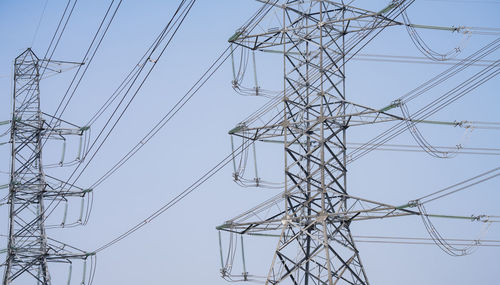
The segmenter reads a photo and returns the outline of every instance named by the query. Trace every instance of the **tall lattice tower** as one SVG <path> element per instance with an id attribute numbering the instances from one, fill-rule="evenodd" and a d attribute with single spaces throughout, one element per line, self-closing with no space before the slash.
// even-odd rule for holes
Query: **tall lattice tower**
<path id="1" fill-rule="evenodd" d="M 350 224 L 357 220 L 417 214 L 409 210 L 354 197 L 348 194 L 346 180 L 348 158 L 346 154 L 346 131 L 349 127 L 403 119 L 382 110 L 378 110 L 350 102 L 345 93 L 345 70 L 347 62 L 386 27 L 400 24 L 394 19 L 414 1 L 394 1 L 379 11 L 371 11 L 351 6 L 352 1 L 332 1 L 324 0 L 302 1 L 283 0 L 267 2 L 251 20 L 230 38 L 231 43 L 256 51 L 262 51 L 281 54 L 283 59 L 284 90 L 275 100 L 281 101 L 281 112 L 273 113 L 273 105 L 230 131 L 231 135 L 240 137 L 248 141 L 263 141 L 280 138 L 284 145 L 284 193 L 224 223 L 217 229 L 234 233 L 280 237 L 269 270 L 263 281 L 267 284 L 369 284 L 357 247 L 350 232 Z M 223 268 L 222 275 L 229 276 L 230 268 Z M 246 280 L 251 278 L 244 272 L 239 276 Z M 270 22 L 271 26 L 261 26 Z"/>
<path id="2" fill-rule="evenodd" d="M 27 49 L 14 60 L 14 81 L 13 114 L 11 125 L 11 165 L 9 195 L 9 230 L 7 254 L 3 279 L 3 284 L 26 284 L 30 280 L 38 284 L 51 284 L 51 278 L 49 272 L 49 263 L 67 263 L 70 267 L 73 259 L 85 260 L 91 255 L 47 236 L 47 228 L 54 228 L 46 225 L 47 217 L 60 202 L 66 202 L 69 197 L 83 197 L 90 191 L 73 187 L 69 191 L 69 185 L 60 180 L 48 175 L 44 171 L 42 155 L 44 143 L 50 138 L 63 139 L 68 135 L 82 135 L 85 129 L 70 125 L 66 127 L 67 123 L 57 118 L 50 118 L 51 126 L 46 120 L 48 116 L 40 110 L 40 89 L 39 85 L 43 71 L 50 63 L 45 60 L 40 60 L 31 49 Z M 58 227 L 68 226 L 64 221 Z"/>

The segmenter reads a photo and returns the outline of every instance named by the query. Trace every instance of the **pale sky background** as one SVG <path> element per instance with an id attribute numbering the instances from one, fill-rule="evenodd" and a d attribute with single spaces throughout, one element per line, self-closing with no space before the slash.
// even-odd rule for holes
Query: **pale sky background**
<path id="1" fill-rule="evenodd" d="M 49 236 L 90 252 L 111 240 L 146 217 L 188 186 L 230 152 L 229 130 L 264 103 L 268 99 L 238 96 L 231 88 L 232 72 L 229 60 L 219 71 L 163 130 L 120 170 L 95 190 L 93 211 L 89 223 L 83 227 L 49 231 Z M 216 226 L 276 194 L 279 190 L 241 188 L 232 181 L 230 167 L 226 167 L 194 193 L 133 235 L 98 254 L 95 284 L 226 284 L 220 277 L 219 247 Z M 260 5 L 254 0 L 199 0 L 122 121 L 77 184 L 85 188 L 89 186 L 137 142 L 177 101 L 225 48 L 229 37 Z M 455 158 L 440 160 L 423 153 L 410 153 L 374 151 L 349 166 L 348 193 L 386 203 L 399 205 L 498 166 L 499 156 L 459 155 Z M 138 60 L 172 14 L 179 1 L 124 1 L 115 20 L 63 119 L 82 126 L 109 96 Z M 371 284 L 498 284 L 500 248 L 481 247 L 469 257 L 449 257 L 436 246 L 359 243 L 358 247 Z M 0 0 L 0 121 L 11 119 L 12 64 L 15 57 L 30 46 L 42 58 L 67 1 L 48 1 L 38 32 L 34 37 L 45 0 Z M 347 96 L 350 100 L 380 109 L 447 67 L 438 65 L 353 61 L 347 68 Z M 417 1 L 407 11 L 413 23 L 449 26 L 500 27 L 500 1 Z M 110 1 L 79 1 L 53 59 L 80 61 Z M 430 119 L 451 121 L 459 120 L 500 122 L 499 81 L 496 77 Z M 498 178 L 428 205 L 428 212 L 468 216 L 481 214 L 500 215 Z M 499 130 L 475 130 L 463 140 L 464 129 L 439 126 L 423 126 L 421 130 L 429 141 L 435 145 L 500 148 Z M 353 223 L 352 230 L 355 235 L 429 237 L 419 216 Z M 403 27 L 393 27 L 386 30 L 362 51 L 367 54 L 383 54 L 421 56 Z M 427 43 L 438 51 L 446 51 L 461 45 L 464 51 L 456 57 L 464 58 L 498 36 L 473 35 L 466 41 L 459 35 L 441 31 L 421 32 Z M 263 274 L 270 263 L 277 240 L 253 237 L 246 249 L 249 274 Z M 263 179 L 282 181 L 282 150 L 275 146 L 257 145 L 259 170 Z M 42 105 L 45 112 L 53 113 L 75 71 L 69 71 L 41 82 Z M 273 56 L 256 54 L 261 88 L 278 90 L 282 85 L 281 61 L 278 55 Z M 433 220 L 444 237 L 476 239 L 483 225 L 467 221 Z M 477 71 L 477 67 L 408 105 L 411 110 L 416 110 Z M 349 141 L 365 142 L 391 125 L 349 129 Z M 4 144 L 0 149 L 0 172 L 9 171 L 10 147 Z M 66 269 L 57 267 L 50 271 L 55 284 L 64 284 L 67 274 Z M 60 146 L 54 145 L 45 156 L 46 163 L 59 162 Z M 0 206 L 0 234 L 7 234 L 7 206 Z M 500 224 L 492 224 L 483 239 L 500 239 Z M 390 142 L 404 144 L 416 144 L 408 133 Z M 80 265 L 75 264 L 73 284 L 80 284 Z M 389 1 L 375 1 L 369 5 L 383 9 Z M 76 152 L 77 140 L 68 148 L 67 157 Z M 80 211 L 78 200 L 69 205 L 74 213 Z M 94 138 L 104 119 L 91 128 Z M 0 184 L 8 183 L 8 175 L 0 173 Z M 0 236 L 0 249 L 6 248 L 7 240 Z M 67 177 L 69 171 L 57 171 L 61 178 Z M 499 59 L 498 50 L 487 59 Z M 0 134 L 8 127 L 0 125 Z"/>

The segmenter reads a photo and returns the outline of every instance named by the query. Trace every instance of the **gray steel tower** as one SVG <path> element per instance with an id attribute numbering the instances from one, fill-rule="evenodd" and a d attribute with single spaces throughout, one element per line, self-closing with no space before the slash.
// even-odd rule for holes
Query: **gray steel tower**
<path id="1" fill-rule="evenodd" d="M 381 110 L 376 110 L 349 101 L 345 93 L 345 64 L 383 29 L 393 25 L 400 25 L 394 19 L 414 1 L 394 1 L 379 11 L 370 11 L 352 6 L 353 1 L 337 1 L 321 0 L 301 1 L 281 0 L 267 2 L 257 14 L 228 41 L 248 49 L 281 54 L 283 59 L 284 90 L 277 99 L 281 102 L 281 112 L 273 113 L 273 104 L 258 115 L 238 125 L 230 134 L 252 141 L 280 138 L 284 144 L 285 186 L 282 194 L 224 223 L 217 229 L 242 234 L 277 236 L 279 240 L 267 275 L 263 281 L 267 284 L 369 284 L 357 247 L 350 232 L 350 225 L 353 221 L 383 217 L 418 214 L 408 210 L 351 196 L 347 192 L 346 178 L 348 158 L 346 154 L 346 131 L 349 127 L 403 119 Z M 262 26 L 271 22 L 271 26 Z"/>
<path id="2" fill-rule="evenodd" d="M 40 92 L 39 85 L 43 68 L 47 67 L 49 62 L 39 59 L 29 48 L 14 60 L 14 82 L 13 115 L 11 125 L 11 165 L 9 195 L 9 231 L 7 255 L 3 280 L 3 284 L 20 283 L 27 284 L 26 280 L 32 280 L 39 284 L 52 284 L 48 266 L 52 262 L 71 264 L 71 259 L 79 259 L 86 260 L 90 254 L 78 250 L 68 245 L 47 237 L 46 222 L 48 215 L 59 202 L 65 201 L 70 197 L 84 197 L 89 191 L 73 187 L 69 190 L 64 182 L 46 174 L 43 167 L 42 150 L 47 139 L 56 138 L 60 139 L 68 135 L 82 135 L 84 128 L 78 128 L 73 125 L 66 127 L 67 123 L 59 119 L 51 118 L 40 110 Z M 49 118 L 53 124 L 49 125 L 45 118 Z"/>

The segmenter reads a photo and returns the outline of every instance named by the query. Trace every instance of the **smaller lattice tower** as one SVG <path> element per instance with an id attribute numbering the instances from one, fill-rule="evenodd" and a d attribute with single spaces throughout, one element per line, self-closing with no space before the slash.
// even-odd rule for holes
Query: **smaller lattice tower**
<path id="1" fill-rule="evenodd" d="M 68 185 L 44 172 L 42 155 L 45 142 L 51 139 L 63 139 L 67 136 L 74 135 L 82 136 L 85 129 L 71 125 L 57 118 L 52 118 L 41 111 L 40 104 L 40 81 L 45 69 L 51 62 L 38 58 L 31 49 L 27 49 L 16 58 L 14 64 L 14 79 L 13 112 L 11 124 L 11 163 L 9 193 L 9 226 L 8 243 L 3 280 L 3 284 L 27 284 L 30 279 L 38 284 L 51 284 L 51 278 L 49 272 L 49 263 L 67 263 L 70 267 L 73 259 L 86 260 L 91 254 L 76 249 L 66 244 L 48 237 L 46 221 L 48 216 L 60 202 L 65 202 L 71 197 L 85 197 L 89 191 Z M 65 226 L 63 221 L 60 227 Z"/>

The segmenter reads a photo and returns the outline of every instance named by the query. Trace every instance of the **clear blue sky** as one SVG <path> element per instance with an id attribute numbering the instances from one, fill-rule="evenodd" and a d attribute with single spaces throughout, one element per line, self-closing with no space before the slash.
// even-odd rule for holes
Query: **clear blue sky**
<path id="1" fill-rule="evenodd" d="M 89 224 L 85 227 L 50 231 L 48 235 L 87 251 L 92 251 L 143 219 L 181 191 L 230 152 L 230 143 L 227 131 L 265 102 L 266 98 L 240 97 L 231 88 L 232 66 L 227 62 L 216 75 L 161 132 L 118 172 L 95 190 L 94 209 Z M 95 284 L 221 284 L 218 240 L 215 226 L 276 194 L 278 190 L 239 188 L 231 179 L 232 170 L 228 166 L 197 191 L 150 224 L 126 239 L 99 254 Z M 199 0 L 193 10 L 128 112 L 78 184 L 85 188 L 91 184 L 144 135 L 149 128 L 177 101 L 227 45 L 227 39 L 260 5 L 251 0 Z M 349 193 L 392 204 L 401 204 L 497 166 L 499 157 L 458 155 L 455 159 L 439 160 L 422 153 L 380 152 L 371 153 L 349 166 Z M 84 124 L 117 86 L 170 17 L 178 1 L 124 1 L 113 24 L 64 118 L 76 124 Z M 498 248 L 480 247 L 471 257 L 450 257 L 435 246 L 376 244 L 362 243 L 359 248 L 371 284 L 498 284 Z M 36 37 L 35 33 L 45 1 L 22 1 L 2 0 L 0 4 L 0 121 L 8 120 L 11 112 L 11 72 L 13 59 L 29 46 L 42 57 L 66 2 L 49 0 Z M 348 99 L 379 109 L 447 67 L 442 65 L 426 65 L 353 61 L 347 68 Z M 500 27 L 500 1 L 417 1 L 407 12 L 414 23 L 430 25 Z M 109 1 L 79 1 L 54 57 L 59 60 L 80 61 Z M 499 81 L 497 77 L 431 118 L 438 120 L 500 121 Z M 466 215 L 477 214 L 500 215 L 498 180 L 493 180 L 428 206 L 429 211 L 446 214 Z M 467 139 L 462 139 L 464 131 L 441 126 L 421 127 L 428 140 L 435 145 L 453 145 L 461 143 L 468 147 L 499 147 L 499 131 L 474 130 Z M 354 234 L 393 236 L 428 237 L 419 217 L 358 223 L 352 227 Z M 385 54 L 420 56 L 403 27 L 395 27 L 385 31 L 362 52 L 368 54 Z M 463 58 L 495 38 L 475 34 L 467 41 L 458 35 L 440 31 L 422 33 L 426 41 L 439 52 L 461 45 L 464 51 L 456 57 Z M 45 80 L 40 87 L 44 112 L 53 113 L 73 73 L 69 72 Z M 282 151 L 257 145 L 260 151 L 258 158 L 263 178 L 281 181 Z M 445 237 L 476 239 L 481 229 L 480 225 L 462 221 L 436 220 L 436 224 Z M 279 57 L 265 62 L 258 54 L 259 78 L 263 88 L 279 88 L 282 77 Z M 250 274 L 256 268 L 267 268 L 273 252 L 258 249 L 275 247 L 275 241 L 255 240 L 247 248 Z M 349 134 L 353 142 L 364 142 L 390 126 L 354 129 Z M 414 110 L 459 83 L 463 78 L 458 78 L 439 89 L 429 93 L 409 108 Z M 8 145 L 0 147 L 0 171 L 8 171 L 10 155 Z M 7 206 L 0 206 L 0 234 L 7 234 Z M 494 223 L 483 238 L 500 240 L 500 227 Z M 49 148 L 46 160 L 59 161 L 60 145 Z M 67 274 L 63 268 L 56 268 L 50 273 L 61 285 Z M 403 144 L 416 144 L 407 133 L 392 142 Z M 370 6 L 384 8 L 387 1 L 375 1 Z M 8 183 L 8 175 L 0 174 L 0 184 Z M 6 239 L 0 236 L 0 250 L 6 246 Z M 73 214 L 80 209 L 77 202 L 72 204 Z M 57 171 L 58 176 L 67 177 L 68 171 Z M 498 51 L 487 59 L 499 59 Z M 77 284 L 79 277 L 76 272 L 73 284 Z M 76 152 L 74 144 L 67 155 Z M 92 134 L 97 135 L 98 124 Z"/>

